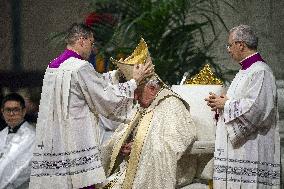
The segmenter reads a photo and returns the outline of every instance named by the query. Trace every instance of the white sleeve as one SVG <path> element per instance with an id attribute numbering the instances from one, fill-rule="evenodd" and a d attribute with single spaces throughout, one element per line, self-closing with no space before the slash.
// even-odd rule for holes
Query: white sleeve
<path id="1" fill-rule="evenodd" d="M 247 138 L 253 133 L 261 129 L 268 129 L 272 126 L 265 121 L 275 114 L 276 106 L 275 81 L 272 73 L 264 70 L 262 70 L 253 74 L 248 86 L 244 86 L 248 89 L 244 93 L 243 98 L 230 100 L 230 99 L 225 103 L 224 110 L 224 116 L 225 122 L 230 139 L 233 145 L 235 145 L 241 142 Z"/>
<path id="2" fill-rule="evenodd" d="M 92 110 L 100 114 L 109 119 L 117 121 L 125 121 L 128 117 L 129 109 L 132 107 L 134 95 L 134 91 L 137 87 L 135 80 L 131 80 L 127 82 L 123 83 L 114 84 L 107 82 L 101 74 L 97 73 L 94 69 L 89 66 L 91 65 L 85 65 L 80 68 L 77 73 L 77 79 L 79 83 L 80 87 L 89 106 Z"/>
<path id="3" fill-rule="evenodd" d="M 102 74 L 104 80 L 109 83 L 113 84 L 117 84 L 119 83 L 119 79 L 118 72 L 117 70 L 112 70 L 114 71 L 110 71 Z"/>

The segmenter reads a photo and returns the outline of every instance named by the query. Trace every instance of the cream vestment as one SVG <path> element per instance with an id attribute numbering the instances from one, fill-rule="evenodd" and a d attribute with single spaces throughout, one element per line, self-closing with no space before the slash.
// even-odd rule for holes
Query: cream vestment
<path id="1" fill-rule="evenodd" d="M 119 127 L 105 148 L 104 154 L 106 158 L 111 154 L 109 162 L 105 162 L 108 168 L 108 183 L 106 187 L 110 188 L 137 189 L 151 189 L 155 188 L 159 189 L 174 189 L 177 181 L 176 177 L 177 163 L 181 159 L 184 152 L 191 147 L 196 138 L 196 129 L 189 112 L 183 101 L 174 93 L 167 89 L 162 89 L 157 95 L 155 99 L 148 108 L 139 110 L 128 126 Z M 120 153 L 121 146 L 130 140 L 134 140 L 129 158 L 123 158 Z M 192 172 L 187 179 L 192 180 L 195 174 L 195 167 L 186 169 Z M 190 161 L 187 156 L 185 159 L 188 163 Z"/>

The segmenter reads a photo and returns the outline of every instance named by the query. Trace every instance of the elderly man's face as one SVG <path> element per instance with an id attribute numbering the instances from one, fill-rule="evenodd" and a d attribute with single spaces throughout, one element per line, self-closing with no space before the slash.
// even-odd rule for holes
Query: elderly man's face
<path id="1" fill-rule="evenodd" d="M 26 112 L 25 108 L 22 108 L 20 102 L 10 100 L 12 101 L 8 101 L 3 105 L 5 106 L 1 109 L 4 119 L 9 127 L 12 128 L 16 127 L 18 125 L 24 120 L 24 115 L 25 117 Z"/>
<path id="2" fill-rule="evenodd" d="M 228 42 L 227 49 L 229 53 L 234 60 L 239 62 L 240 61 L 243 59 L 242 56 L 242 43 L 244 42 L 236 41 L 233 39 L 234 33 L 230 33 L 228 40 Z"/>
<path id="3" fill-rule="evenodd" d="M 152 102 L 155 98 L 156 94 L 157 94 L 158 90 L 156 87 L 148 85 L 142 85 L 144 86 L 140 86 L 135 90 L 134 94 L 134 98 L 138 101 L 141 106 L 141 107 L 145 108 L 149 107 Z"/>

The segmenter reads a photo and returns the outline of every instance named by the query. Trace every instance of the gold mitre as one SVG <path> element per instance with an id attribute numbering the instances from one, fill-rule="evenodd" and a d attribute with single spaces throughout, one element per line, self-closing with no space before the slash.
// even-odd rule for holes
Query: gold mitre
<path id="1" fill-rule="evenodd" d="M 142 37 L 139 43 L 131 55 L 125 59 L 115 60 L 115 59 L 111 57 L 110 59 L 114 64 L 118 66 L 118 67 L 124 75 L 127 80 L 129 80 L 132 78 L 133 66 L 136 64 L 143 64 L 145 63 L 147 58 L 149 55 L 148 47 L 146 42 L 145 42 L 143 38 Z"/>
<path id="2" fill-rule="evenodd" d="M 215 76 L 215 75 L 212 71 L 209 65 L 210 64 L 206 64 L 200 71 L 199 73 L 190 78 L 185 81 L 185 84 L 189 84 L 206 85 L 223 85 L 223 82 Z"/>

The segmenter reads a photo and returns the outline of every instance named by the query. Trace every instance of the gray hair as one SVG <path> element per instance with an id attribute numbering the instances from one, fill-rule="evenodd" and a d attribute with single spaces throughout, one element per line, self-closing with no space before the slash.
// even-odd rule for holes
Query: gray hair
<path id="1" fill-rule="evenodd" d="M 242 41 L 246 44 L 248 48 L 253 49 L 257 49 L 258 43 L 258 38 L 255 34 L 251 27 L 247 25 L 240 25 L 231 29 L 229 32 L 231 35 L 233 32 L 233 40 L 238 41 Z"/>
<path id="2" fill-rule="evenodd" d="M 93 30 L 89 27 L 81 23 L 73 23 L 69 29 L 68 28 L 67 34 L 65 38 L 66 43 L 70 45 L 73 45 L 80 37 L 87 38 L 93 35 Z"/>
<path id="3" fill-rule="evenodd" d="M 160 88 L 161 86 L 161 82 L 158 78 L 154 77 L 154 78 L 149 80 L 148 82 L 147 80 L 146 86 L 154 86 L 156 88 Z"/>

